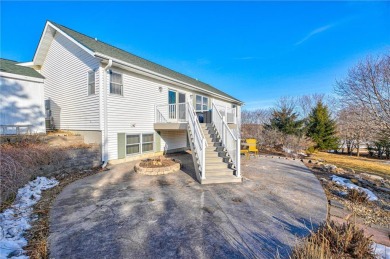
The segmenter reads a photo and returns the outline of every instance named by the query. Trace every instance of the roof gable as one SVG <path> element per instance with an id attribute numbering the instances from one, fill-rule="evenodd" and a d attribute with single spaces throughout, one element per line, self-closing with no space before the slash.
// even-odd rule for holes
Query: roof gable
<path id="1" fill-rule="evenodd" d="M 153 72 L 182 82 L 199 88 L 206 91 L 212 92 L 216 94 L 220 95 L 233 100 L 239 103 L 242 103 L 239 100 L 208 84 L 202 82 L 180 73 L 155 63 L 113 46 L 63 26 L 50 21 L 48 23 L 52 25 L 60 30 L 64 33 L 69 36 L 84 48 L 91 51 L 95 53 L 100 53 L 104 55 L 142 68 Z M 47 25 L 45 29 L 46 31 Z"/>
<path id="2" fill-rule="evenodd" d="M 31 77 L 45 79 L 42 75 L 32 68 L 24 66 L 18 65 L 18 62 L 1 58 L 0 59 L 0 72 L 2 72 L 14 74 Z"/>

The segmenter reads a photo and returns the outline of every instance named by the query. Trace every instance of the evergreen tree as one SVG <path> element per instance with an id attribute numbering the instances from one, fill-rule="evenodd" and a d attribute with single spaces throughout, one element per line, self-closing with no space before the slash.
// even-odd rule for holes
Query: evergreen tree
<path id="1" fill-rule="evenodd" d="M 327 106 L 322 103 L 323 102 L 318 102 L 316 106 L 314 107 L 309 115 L 307 129 L 307 134 L 316 144 L 315 148 L 322 150 L 333 149 L 338 149 L 338 140 L 336 136 L 336 122 L 332 120 L 329 112 Z"/>
<path id="2" fill-rule="evenodd" d="M 303 123 L 303 121 L 298 119 L 298 114 L 294 111 L 292 107 L 283 106 L 278 109 L 274 109 L 271 116 L 270 123 L 266 128 L 275 129 L 287 135 L 293 134 L 294 135 L 300 135 L 302 129 Z"/>

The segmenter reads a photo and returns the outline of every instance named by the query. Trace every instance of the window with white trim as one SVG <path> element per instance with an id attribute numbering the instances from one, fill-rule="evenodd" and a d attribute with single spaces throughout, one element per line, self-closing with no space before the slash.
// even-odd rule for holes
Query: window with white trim
<path id="1" fill-rule="evenodd" d="M 199 95 L 196 95 L 196 108 L 195 106 L 196 111 L 207 111 L 209 110 L 208 105 L 208 97 L 203 96 Z"/>
<path id="2" fill-rule="evenodd" d="M 140 147 L 141 141 L 140 134 L 134 134 L 130 135 L 126 135 L 126 154 L 128 155 L 141 153 Z"/>
<path id="3" fill-rule="evenodd" d="M 110 94 L 123 95 L 123 83 L 122 74 L 117 73 L 113 72 L 111 72 L 110 81 Z"/>
<path id="4" fill-rule="evenodd" d="M 142 134 L 142 152 L 146 152 L 153 151 L 154 149 L 154 134 L 152 133 L 150 134 Z"/>
<path id="5" fill-rule="evenodd" d="M 95 72 L 93 71 L 89 71 L 88 74 L 88 95 L 94 95 L 95 93 Z"/>

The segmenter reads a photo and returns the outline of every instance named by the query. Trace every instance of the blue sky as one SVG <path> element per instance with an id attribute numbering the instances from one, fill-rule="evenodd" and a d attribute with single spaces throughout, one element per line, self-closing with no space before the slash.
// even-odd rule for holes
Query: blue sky
<path id="1" fill-rule="evenodd" d="M 1 17 L 0 57 L 23 61 L 31 61 L 36 48 L 46 20 L 51 20 L 106 42 L 210 84 L 244 101 L 247 109 L 270 107 L 279 97 L 316 93 L 332 93 L 335 81 L 344 77 L 349 67 L 368 54 L 375 55 L 390 51 L 390 2 L 144 2 L 46 2 L 14 2 L 0 1 Z"/>

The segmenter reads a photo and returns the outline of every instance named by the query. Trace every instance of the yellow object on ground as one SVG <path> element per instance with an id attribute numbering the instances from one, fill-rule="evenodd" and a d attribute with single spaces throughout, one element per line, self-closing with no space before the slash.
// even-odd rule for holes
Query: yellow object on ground
<path id="1" fill-rule="evenodd" d="M 257 140 L 255 139 L 246 139 L 246 143 L 247 143 L 249 148 L 248 150 L 249 152 L 253 152 L 256 155 L 258 155 L 257 142 Z"/>

